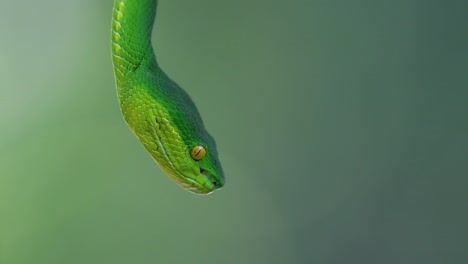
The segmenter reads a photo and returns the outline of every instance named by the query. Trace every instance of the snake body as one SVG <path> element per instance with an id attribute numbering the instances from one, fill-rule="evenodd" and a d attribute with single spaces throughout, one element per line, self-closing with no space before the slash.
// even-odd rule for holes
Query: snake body
<path id="1" fill-rule="evenodd" d="M 151 35 L 156 12 L 157 0 L 114 0 L 111 36 L 112 58 L 118 97 L 122 114 L 129 127 L 164 172 L 177 183 L 191 192 L 199 194 L 207 194 L 224 186 L 224 175 L 218 156 L 215 141 L 205 128 L 200 115 L 194 103 L 186 92 L 167 76 L 159 66 L 153 51 L 151 40 Z"/>

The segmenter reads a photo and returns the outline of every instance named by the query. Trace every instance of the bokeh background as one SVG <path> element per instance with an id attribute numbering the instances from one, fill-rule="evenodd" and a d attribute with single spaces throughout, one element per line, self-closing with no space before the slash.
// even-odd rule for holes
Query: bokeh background
<path id="1" fill-rule="evenodd" d="M 110 56 L 110 28 L 112 1 L 0 0 L 0 264 L 209 263 L 468 263 L 468 1 L 398 1 L 248 0 L 231 1 L 209 0 L 161 0 L 153 38 L 160 64 L 195 100 L 209 130 L 216 138 L 227 181 L 223 189 L 209 196 L 195 196 L 177 186 L 164 175 L 125 125 L 118 108 Z"/>

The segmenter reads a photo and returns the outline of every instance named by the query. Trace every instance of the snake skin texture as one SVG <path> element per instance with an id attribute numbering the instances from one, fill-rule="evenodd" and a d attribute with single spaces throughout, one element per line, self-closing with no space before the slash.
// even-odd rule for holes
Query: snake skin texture
<path id="1" fill-rule="evenodd" d="M 200 115 L 194 103 L 187 93 L 166 75 L 157 63 L 151 43 L 151 34 L 156 12 L 157 0 L 114 0 L 111 36 L 112 58 L 118 97 L 122 114 L 129 127 L 164 172 L 177 183 L 189 191 L 199 194 L 207 194 L 224 186 L 224 176 L 213 137 L 206 131 Z M 195 147 L 206 150 L 206 155 L 199 160 L 194 159 L 189 152 Z"/>

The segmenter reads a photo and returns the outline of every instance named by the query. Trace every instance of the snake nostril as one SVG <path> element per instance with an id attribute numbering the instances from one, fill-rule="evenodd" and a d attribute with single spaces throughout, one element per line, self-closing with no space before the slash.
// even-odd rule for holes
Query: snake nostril
<path id="1" fill-rule="evenodd" d="M 216 186 L 218 184 L 216 183 L 218 182 L 214 181 L 212 182 L 213 186 Z"/>

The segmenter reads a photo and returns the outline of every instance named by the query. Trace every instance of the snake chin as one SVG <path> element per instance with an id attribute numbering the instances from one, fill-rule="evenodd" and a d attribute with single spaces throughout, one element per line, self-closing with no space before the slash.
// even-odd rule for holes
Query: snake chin
<path id="1" fill-rule="evenodd" d="M 187 190 L 195 194 L 204 195 L 211 194 L 214 190 L 215 189 L 211 188 L 205 184 L 201 184 L 195 180 L 190 178 L 186 178 L 187 184 L 180 184 Z"/>
<path id="2" fill-rule="evenodd" d="M 170 177 L 173 179 L 186 190 L 192 193 L 202 195 L 206 195 L 210 194 L 214 191 L 222 187 L 222 184 L 213 180 L 214 178 L 211 173 L 207 170 L 200 168 L 200 174 L 188 176 L 188 175 L 181 177 Z"/>
<path id="3" fill-rule="evenodd" d="M 222 187 L 224 183 L 216 181 L 212 174 L 207 170 L 200 168 L 200 174 L 193 178 L 189 177 L 185 178 L 185 182 L 179 182 L 185 189 L 193 193 L 203 195 L 211 194 L 214 191 Z"/>

